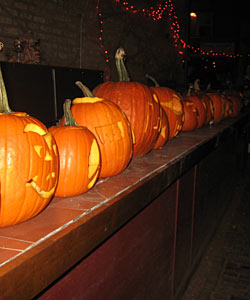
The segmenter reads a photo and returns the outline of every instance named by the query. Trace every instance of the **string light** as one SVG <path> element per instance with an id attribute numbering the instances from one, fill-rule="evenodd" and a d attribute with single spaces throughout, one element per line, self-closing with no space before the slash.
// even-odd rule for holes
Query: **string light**
<path id="1" fill-rule="evenodd" d="M 199 47 L 195 47 L 188 44 L 181 37 L 181 27 L 178 20 L 174 7 L 173 0 L 159 0 L 155 7 L 143 8 L 138 8 L 127 1 L 123 0 L 114 0 L 117 4 L 121 5 L 124 10 L 132 14 L 142 14 L 147 17 L 151 18 L 154 22 L 167 18 L 169 25 L 170 30 L 172 37 L 174 47 L 177 49 L 177 53 L 182 57 L 185 54 L 185 49 L 189 49 L 192 53 L 203 55 L 201 56 L 223 57 L 233 59 L 239 58 L 243 58 L 245 56 L 239 53 L 234 55 L 223 52 L 218 52 L 211 50 L 204 50 Z M 105 58 L 106 63 L 110 62 L 108 50 L 104 47 L 103 40 L 103 22 L 102 15 L 100 11 L 100 0 L 97 0 L 97 13 L 100 31 L 99 34 L 99 38 L 100 46 L 103 50 Z M 247 57 L 250 57 L 250 54 L 246 54 Z M 182 63 L 185 60 L 182 58 Z"/>
<path id="2" fill-rule="evenodd" d="M 97 0 L 97 4 L 96 8 L 98 20 L 99 30 L 99 34 L 98 39 L 100 44 L 100 48 L 102 49 L 105 61 L 105 62 L 107 66 L 105 74 L 106 77 L 105 78 L 106 81 L 110 80 L 110 75 L 111 71 L 110 64 L 109 53 L 107 49 L 105 48 L 103 40 L 103 24 L 104 24 L 101 11 L 100 10 L 100 0 Z"/>

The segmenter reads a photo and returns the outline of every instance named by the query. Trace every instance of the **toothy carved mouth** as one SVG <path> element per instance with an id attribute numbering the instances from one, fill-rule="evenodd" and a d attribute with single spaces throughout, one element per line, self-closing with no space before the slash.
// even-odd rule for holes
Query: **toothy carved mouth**
<path id="1" fill-rule="evenodd" d="M 56 181 L 54 186 L 49 191 L 45 191 L 40 188 L 32 178 L 27 184 L 26 182 L 26 185 L 27 187 L 31 186 L 37 193 L 41 198 L 46 199 L 50 198 L 53 194 L 54 194 L 57 183 L 57 181 Z"/>

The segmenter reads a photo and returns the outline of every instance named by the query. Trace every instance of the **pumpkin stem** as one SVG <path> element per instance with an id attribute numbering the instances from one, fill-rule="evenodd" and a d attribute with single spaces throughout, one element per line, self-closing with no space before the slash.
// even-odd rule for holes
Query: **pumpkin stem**
<path id="1" fill-rule="evenodd" d="M 197 79 L 194 81 L 194 85 L 193 86 L 195 91 L 200 91 L 200 81 L 201 80 Z"/>
<path id="2" fill-rule="evenodd" d="M 12 111 L 9 106 L 8 101 L 7 93 L 6 91 L 5 84 L 3 78 L 2 72 L 0 66 L 0 112 L 3 113 L 12 113 Z"/>
<path id="3" fill-rule="evenodd" d="M 115 55 L 116 66 L 119 78 L 119 81 L 123 81 L 127 82 L 131 80 L 130 79 L 124 62 L 125 56 L 126 54 L 123 48 L 118 48 Z"/>
<path id="4" fill-rule="evenodd" d="M 153 80 L 153 82 L 155 85 L 155 87 L 160 87 L 159 83 L 156 81 L 156 79 L 151 76 L 152 75 L 146 74 L 146 78 L 150 79 L 152 82 Z"/>
<path id="5" fill-rule="evenodd" d="M 71 101 L 70 99 L 66 99 L 63 105 L 63 106 L 65 121 L 64 125 L 67 126 L 77 126 L 77 124 L 74 119 L 70 108 L 71 108 Z"/>
<path id="6" fill-rule="evenodd" d="M 189 97 L 190 97 L 192 93 L 191 92 L 194 88 L 194 87 L 192 83 L 190 83 L 189 86 L 189 88 L 188 88 L 186 96 Z"/>
<path id="7" fill-rule="evenodd" d="M 79 81 L 75 82 L 75 84 L 80 88 L 83 93 L 85 97 L 94 97 L 93 93 L 90 91 L 90 89 L 81 82 Z"/>

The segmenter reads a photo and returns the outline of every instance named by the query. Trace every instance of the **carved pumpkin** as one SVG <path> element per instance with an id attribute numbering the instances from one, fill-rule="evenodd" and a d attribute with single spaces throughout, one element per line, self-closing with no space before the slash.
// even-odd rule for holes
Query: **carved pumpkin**
<path id="1" fill-rule="evenodd" d="M 169 139 L 171 139 L 179 134 L 179 133 L 182 129 L 183 120 L 184 116 L 184 112 L 183 108 L 182 99 L 180 95 L 175 91 L 167 87 L 161 87 L 153 77 L 147 74 L 146 77 L 153 81 L 155 85 L 154 87 L 150 87 L 150 88 L 157 96 L 160 102 L 160 103 L 167 115 L 169 124 Z"/>
<path id="2" fill-rule="evenodd" d="M 64 104 L 64 110 L 65 124 L 57 126 L 50 127 L 49 130 L 55 138 L 58 147 L 60 164 L 58 184 L 55 192 L 55 196 L 64 197 L 76 196 L 85 192 L 92 188 L 97 181 L 100 169 L 100 151 L 95 136 L 86 127 L 78 126 L 77 125 L 72 116 L 70 109 L 71 102 L 68 98 Z"/>
<path id="3" fill-rule="evenodd" d="M 201 98 L 197 96 L 186 96 L 188 97 L 184 97 L 183 101 L 187 100 L 192 101 L 198 112 L 199 117 L 198 120 L 197 128 L 201 128 L 205 123 L 207 114 L 207 107 L 204 100 Z"/>
<path id="4" fill-rule="evenodd" d="M 54 194 L 56 188 L 58 177 L 58 167 L 59 165 L 57 148 L 53 137 L 48 131 L 45 125 L 35 118 L 23 112 L 12 112 L 8 105 L 8 101 L 1 70 L 0 71 L 1 90 L 0 97 L 0 177 L 1 187 L 0 210 L 0 227 L 3 227 L 20 223 L 33 217 L 43 210 L 47 205 Z"/>
<path id="5" fill-rule="evenodd" d="M 232 99 L 227 98 L 224 96 L 222 96 L 222 100 L 224 103 L 224 113 L 223 118 L 226 118 L 231 116 L 233 111 L 233 104 L 231 100 Z"/>
<path id="6" fill-rule="evenodd" d="M 197 109 L 193 102 L 187 99 L 185 99 L 183 100 L 184 110 L 184 121 L 182 129 L 182 131 L 191 131 L 197 128 L 197 127 L 199 120 L 198 110 Z"/>
<path id="7" fill-rule="evenodd" d="M 92 92 L 98 97 L 106 98 L 117 104 L 123 111 L 126 115 L 131 125 L 135 138 L 134 150 L 133 157 L 141 157 L 153 149 L 159 134 L 159 127 L 161 122 L 160 117 L 160 110 L 158 96 L 152 94 L 148 86 L 138 82 L 130 81 L 124 62 L 125 51 L 120 48 L 116 51 L 116 64 L 120 82 L 115 82 L 107 81 L 97 86 Z"/>
<path id="8" fill-rule="evenodd" d="M 205 124 L 208 124 L 213 121 L 214 110 L 213 103 L 209 96 L 205 94 L 203 94 L 200 96 L 201 98 L 205 103 L 207 108 L 207 112 L 205 122 Z"/>
<path id="9" fill-rule="evenodd" d="M 154 145 L 153 149 L 156 149 L 161 148 L 165 145 L 169 138 L 169 128 L 168 119 L 166 114 L 164 110 L 160 104 L 160 114 L 161 122 L 160 135 L 159 135 L 155 145 Z"/>
<path id="10" fill-rule="evenodd" d="M 194 83 L 195 84 L 190 84 L 187 96 L 194 96 L 199 97 L 200 100 L 205 108 L 206 112 L 206 116 L 204 121 L 204 125 L 208 124 L 213 121 L 213 117 L 214 111 L 213 103 L 209 96 L 204 92 L 200 90 L 200 86 L 199 84 L 200 80 L 198 79 L 196 79 Z M 200 118 L 199 123 L 202 123 L 202 119 L 203 109 L 201 108 L 202 109 L 198 109 L 200 114 L 199 116 Z"/>
<path id="11" fill-rule="evenodd" d="M 220 94 L 216 93 L 208 93 L 207 95 L 209 96 L 213 103 L 214 111 L 214 119 L 213 117 L 214 123 L 221 121 L 224 115 L 225 109 L 225 103 L 222 98 Z"/>
<path id="12" fill-rule="evenodd" d="M 230 115 L 232 117 L 237 117 L 240 111 L 241 111 L 242 105 L 241 100 L 239 96 L 229 95 L 227 96 L 226 97 L 231 101 L 232 105 L 232 111 Z"/>
<path id="13" fill-rule="evenodd" d="M 71 109 L 74 119 L 78 125 L 87 127 L 95 136 L 97 140 L 101 154 L 101 168 L 99 177 L 107 177 L 117 175 L 125 169 L 131 160 L 133 152 L 133 138 L 130 124 L 126 116 L 119 107 L 113 102 L 109 100 L 93 96 L 89 89 L 80 82 L 75 83 L 80 87 L 86 97 L 74 99 Z"/>

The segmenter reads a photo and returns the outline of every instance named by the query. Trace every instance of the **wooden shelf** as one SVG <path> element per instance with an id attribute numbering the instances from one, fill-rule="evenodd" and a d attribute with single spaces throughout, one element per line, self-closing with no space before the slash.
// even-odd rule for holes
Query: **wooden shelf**
<path id="1" fill-rule="evenodd" d="M 30 220 L 18 225 L 0 229 L 0 299 L 30 299 L 37 295 L 75 267 L 104 243 L 145 209 L 187 173 L 192 171 L 192 177 L 197 170 L 196 166 L 208 156 L 233 138 L 233 146 L 235 147 L 241 133 L 245 136 L 248 129 L 248 114 L 244 113 L 235 119 L 227 119 L 210 127 L 206 127 L 190 132 L 182 133 L 177 137 L 170 141 L 161 149 L 153 151 L 141 158 L 134 159 L 125 171 L 116 176 L 99 181 L 92 190 L 77 197 L 67 198 L 53 198 L 47 208 L 37 216 Z M 243 148 L 239 152 L 242 159 Z"/>

